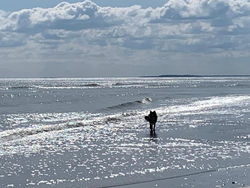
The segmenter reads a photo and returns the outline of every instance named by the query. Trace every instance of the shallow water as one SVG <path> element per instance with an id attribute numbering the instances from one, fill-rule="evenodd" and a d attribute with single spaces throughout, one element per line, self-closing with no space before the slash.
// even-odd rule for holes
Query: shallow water
<path id="1" fill-rule="evenodd" d="M 114 78 L 92 79 L 0 79 L 0 158 L 1 162 L 0 173 L 0 187 L 14 186 L 19 187 L 42 187 L 52 185 L 59 187 L 96 187 L 134 183 L 168 177 L 172 177 L 202 172 L 219 172 L 223 169 L 241 167 L 247 174 L 250 170 L 250 148 L 249 144 L 250 130 L 249 126 L 250 120 L 250 77 L 242 77 L 238 78 Z M 143 116 L 148 115 L 149 110 L 156 110 L 159 117 L 156 129 L 156 134 L 150 134 L 148 125 Z M 229 178 L 215 184 L 222 187 L 250 185 L 248 178 L 240 177 L 239 184 L 231 185 Z M 174 186 L 184 185 L 184 177 Z M 198 187 L 197 184 L 191 182 L 190 186 Z"/>

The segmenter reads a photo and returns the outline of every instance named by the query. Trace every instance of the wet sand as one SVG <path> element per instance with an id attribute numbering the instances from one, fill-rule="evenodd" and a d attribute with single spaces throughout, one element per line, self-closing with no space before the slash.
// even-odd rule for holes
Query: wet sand
<path id="1" fill-rule="evenodd" d="M 163 120 L 158 121 L 156 134 L 151 134 L 147 123 L 142 119 L 141 124 L 133 125 L 133 118 L 138 118 L 129 116 L 126 120 L 127 123 L 120 123 L 118 119 L 110 118 L 108 124 L 101 126 L 82 126 L 63 130 L 39 133 L 44 136 L 30 135 L 25 138 L 13 140 L 11 146 L 15 145 L 16 150 L 20 144 L 20 149 L 19 154 L 7 155 L 1 156 L 0 179 L 0 187 L 6 187 L 10 186 L 19 187 L 47 187 L 52 185 L 55 187 L 118 187 L 152 187 L 156 186 L 161 187 L 243 187 L 250 184 L 250 162 L 248 137 L 243 137 L 237 140 L 230 140 L 236 132 L 224 132 L 212 125 L 208 127 L 202 126 L 196 128 L 184 126 L 176 126 L 176 120 L 170 119 L 165 124 Z M 26 147 L 30 147 L 40 152 L 32 152 L 22 148 L 22 142 L 25 142 Z M 7 143 L 1 147 L 8 149 L 13 149 Z"/>

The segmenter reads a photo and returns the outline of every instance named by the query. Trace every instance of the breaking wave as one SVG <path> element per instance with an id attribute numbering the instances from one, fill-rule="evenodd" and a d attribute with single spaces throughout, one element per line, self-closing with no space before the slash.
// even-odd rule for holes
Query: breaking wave
<path id="1" fill-rule="evenodd" d="M 46 124 L 34 125 L 30 127 L 17 128 L 0 132 L 0 141 L 2 142 L 6 142 L 14 140 L 21 139 L 25 138 L 29 136 L 47 133 L 55 134 L 56 133 L 54 132 L 71 130 L 75 128 L 85 127 L 89 127 L 93 126 L 98 127 L 105 126 L 110 124 L 125 123 L 131 117 L 133 117 L 140 114 L 140 113 L 135 112 L 133 112 L 128 113 L 119 113 L 114 115 L 94 114 L 83 120 L 73 121 L 69 119 L 68 122 L 64 123 Z"/>
<path id="2" fill-rule="evenodd" d="M 32 89 L 35 87 L 31 86 L 11 86 L 6 88 L 9 90 L 11 90 L 12 89 L 13 90 L 17 90 L 28 89 Z"/>
<path id="3" fill-rule="evenodd" d="M 69 84 L 61 85 L 44 85 L 46 86 L 42 85 L 36 86 L 36 88 L 43 89 L 77 89 L 92 88 L 99 88 L 104 87 L 104 85 L 97 83 L 87 83 L 85 84 L 77 84 L 67 85 Z"/>
<path id="4" fill-rule="evenodd" d="M 128 102 L 117 105 L 112 106 L 107 108 L 108 109 L 114 109 L 127 108 L 142 104 L 148 104 L 152 102 L 152 99 L 149 97 L 145 97 L 147 98 L 143 98 L 142 100 L 131 101 L 133 102 Z"/>
<path id="5" fill-rule="evenodd" d="M 82 123 L 74 123 L 76 124 L 68 123 L 70 124 L 44 125 L 36 126 L 32 127 L 20 128 L 9 130 L 4 131 L 0 133 L 0 137 L 1 141 L 9 141 L 14 140 L 21 139 L 25 137 L 42 133 L 50 132 L 55 131 L 65 130 L 66 129 L 80 127 L 85 125 Z"/>
<path id="6" fill-rule="evenodd" d="M 171 113 L 180 113 L 191 112 L 204 111 L 210 110 L 216 108 L 220 108 L 229 107 L 235 105 L 241 105 L 239 104 L 245 101 L 250 100 L 250 96 L 226 96 L 224 97 L 213 97 L 202 100 L 195 101 L 192 103 L 186 105 L 182 105 L 174 106 L 173 107 L 169 109 Z"/>
<path id="7" fill-rule="evenodd" d="M 101 85 L 96 83 L 91 83 L 89 84 L 85 84 L 81 86 L 88 87 L 101 87 Z"/>

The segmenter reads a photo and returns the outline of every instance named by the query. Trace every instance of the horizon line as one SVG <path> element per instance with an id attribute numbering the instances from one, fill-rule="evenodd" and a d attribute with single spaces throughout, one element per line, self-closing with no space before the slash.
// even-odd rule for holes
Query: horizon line
<path id="1" fill-rule="evenodd" d="M 112 76 L 94 77 L 77 77 L 71 76 L 73 77 L 68 76 L 64 77 L 48 76 L 34 77 L 0 77 L 0 79 L 31 79 L 35 78 L 40 79 L 57 79 L 70 78 L 74 79 L 89 78 L 125 78 L 129 77 L 131 78 L 135 77 L 136 78 L 145 77 L 143 78 L 152 77 L 188 77 L 250 77 L 250 74 L 164 74 L 160 75 L 153 75 L 135 76 Z"/>

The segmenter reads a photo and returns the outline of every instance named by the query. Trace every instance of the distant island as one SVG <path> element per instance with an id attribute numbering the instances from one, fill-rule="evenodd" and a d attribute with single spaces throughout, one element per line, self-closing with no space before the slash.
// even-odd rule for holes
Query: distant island
<path id="1" fill-rule="evenodd" d="M 144 77 L 250 77 L 250 75 L 198 75 L 188 74 L 184 74 L 182 75 L 166 75 L 150 76 L 141 76 Z"/>

